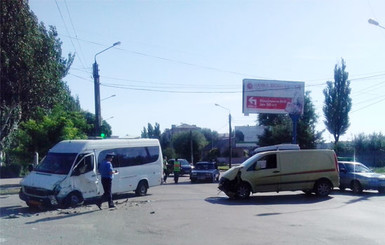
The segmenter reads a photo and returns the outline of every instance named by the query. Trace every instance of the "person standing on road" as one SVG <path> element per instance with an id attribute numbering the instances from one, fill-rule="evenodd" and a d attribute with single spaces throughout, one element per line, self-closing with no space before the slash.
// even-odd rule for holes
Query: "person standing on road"
<path id="1" fill-rule="evenodd" d="M 163 183 L 167 183 L 166 182 L 168 176 L 167 161 L 167 156 L 165 156 L 163 160 L 163 175 L 164 175 L 163 179 Z"/>
<path id="2" fill-rule="evenodd" d="M 174 170 L 173 168 L 174 174 L 174 181 L 177 185 L 178 182 L 179 176 L 179 174 L 181 170 L 181 165 L 178 159 L 176 158 L 174 162 Z"/>
<path id="3" fill-rule="evenodd" d="M 104 192 L 100 199 L 98 200 L 97 205 L 100 209 L 103 202 L 107 201 L 109 206 L 109 208 L 114 208 L 115 206 L 112 199 L 112 191 L 111 193 L 112 185 L 112 181 L 113 177 L 117 172 L 118 171 L 114 170 L 113 171 L 112 162 L 114 155 L 114 153 L 108 153 L 103 161 L 99 166 L 99 171 L 101 175 L 102 187 L 103 185 Z"/>

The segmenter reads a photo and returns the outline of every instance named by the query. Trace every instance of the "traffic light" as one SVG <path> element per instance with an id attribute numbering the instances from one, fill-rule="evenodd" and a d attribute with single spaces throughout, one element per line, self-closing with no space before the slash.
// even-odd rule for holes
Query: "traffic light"
<path id="1" fill-rule="evenodd" d="M 106 136 L 104 133 L 101 133 L 100 136 L 103 140 Z"/>

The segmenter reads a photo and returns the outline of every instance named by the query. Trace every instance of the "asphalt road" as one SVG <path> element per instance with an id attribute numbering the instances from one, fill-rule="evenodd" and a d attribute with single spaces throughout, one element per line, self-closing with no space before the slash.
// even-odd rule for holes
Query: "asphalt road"
<path id="1" fill-rule="evenodd" d="M 115 199 L 118 209 L 108 209 L 105 202 L 103 211 L 91 204 L 72 209 L 31 212 L 24 202 L 18 199 L 18 195 L 0 195 L 0 244 L 93 244 L 149 244 L 153 245 L 172 244 L 182 245 L 187 244 L 310 244 L 366 244 L 385 244 L 385 197 L 375 192 L 366 192 L 360 195 L 354 195 L 350 192 L 335 191 L 329 198 L 321 199 L 314 196 L 307 197 L 301 192 L 263 193 L 255 194 L 248 200 L 242 201 L 230 200 L 222 193 L 218 192 L 217 183 L 190 184 L 187 177 L 182 177 L 180 184 L 169 183 L 149 189 L 147 196 L 137 197 L 132 194 L 121 195 Z"/>

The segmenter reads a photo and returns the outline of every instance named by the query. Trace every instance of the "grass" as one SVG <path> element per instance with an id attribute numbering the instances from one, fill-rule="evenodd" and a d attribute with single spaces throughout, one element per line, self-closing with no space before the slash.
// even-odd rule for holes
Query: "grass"
<path id="1" fill-rule="evenodd" d="M 379 173 L 385 174 L 385 167 L 380 167 L 378 168 L 373 168 L 373 170 L 374 172 Z"/>

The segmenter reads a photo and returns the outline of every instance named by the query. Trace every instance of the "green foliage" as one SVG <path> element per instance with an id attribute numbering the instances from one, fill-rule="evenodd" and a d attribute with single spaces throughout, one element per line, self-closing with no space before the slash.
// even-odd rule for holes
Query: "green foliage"
<path id="1" fill-rule="evenodd" d="M 27 163 L 32 161 L 35 152 L 38 152 L 40 156 L 44 156 L 52 146 L 62 140 L 69 139 L 86 139 L 88 136 L 84 133 L 87 126 L 86 120 L 80 112 L 67 112 L 58 107 L 56 107 L 51 114 L 44 116 L 37 120 L 31 119 L 25 122 L 21 123 L 20 128 L 17 132 L 17 136 L 14 143 L 15 145 L 11 151 L 16 158 L 15 161 Z"/>
<path id="2" fill-rule="evenodd" d="M 87 136 L 91 137 L 95 135 L 95 114 L 91 113 L 87 111 L 82 111 L 80 112 L 85 119 L 87 124 L 85 128 L 83 128 L 84 132 Z M 112 133 L 112 130 L 110 125 L 104 120 L 102 120 L 101 131 L 105 136 L 105 138 L 107 138 L 111 137 Z"/>
<path id="3" fill-rule="evenodd" d="M 350 95 L 351 90 L 350 87 L 350 82 L 348 79 L 348 74 L 345 70 L 346 66 L 344 61 L 345 60 L 341 59 L 341 66 L 335 65 L 334 74 L 334 83 L 330 81 L 327 82 L 327 86 L 323 91 L 325 98 L 325 103 L 323 107 L 323 110 L 325 118 L 324 122 L 327 129 L 333 136 L 335 140 L 335 144 L 337 144 L 341 135 L 345 134 L 350 125 L 349 118 L 349 113 L 351 109 L 352 105 L 352 101 Z"/>
<path id="4" fill-rule="evenodd" d="M 355 136 L 353 141 L 349 142 L 338 142 L 334 147 L 335 151 L 339 157 L 343 157 L 361 162 L 371 167 L 381 167 L 385 166 L 385 136 L 380 133 L 374 133 L 369 135 L 361 134 Z"/>
<path id="5" fill-rule="evenodd" d="M 163 156 L 166 156 L 167 158 L 168 159 L 172 159 L 176 157 L 176 155 L 174 149 L 172 147 L 168 147 L 166 148 L 162 148 L 163 150 Z"/>
<path id="6" fill-rule="evenodd" d="M 13 140 L 12 137 L 21 122 L 31 119 L 38 119 L 42 110 L 47 114 L 56 104 L 67 105 L 73 101 L 66 86 L 61 80 L 66 75 L 74 57 L 70 54 L 66 60 L 61 57 L 61 43 L 57 36 L 56 28 L 50 27 L 48 31 L 43 24 L 39 24 L 36 17 L 30 10 L 27 1 L 13 0 L 10 0 L 1 2 L 1 30 L 0 34 L 1 48 L 1 70 L 0 74 L 1 88 L 1 97 L 0 101 L 1 117 L 0 151 L 9 146 Z"/>
<path id="7" fill-rule="evenodd" d="M 218 148 L 214 148 L 210 150 L 206 156 L 204 160 L 210 161 L 214 159 L 216 161 L 217 158 L 220 157 L 220 150 Z"/>
<path id="8" fill-rule="evenodd" d="M 383 151 L 385 152 L 385 136 L 381 134 L 383 133 L 376 134 L 378 133 L 374 133 L 369 135 L 361 134 L 360 134 L 354 137 L 353 143 L 356 150 L 356 152 L 374 151 L 378 150 Z"/>
<path id="9" fill-rule="evenodd" d="M 268 128 L 264 130 L 264 134 L 259 137 L 259 145 L 262 146 L 272 145 L 286 143 L 290 143 L 292 140 L 292 121 L 288 115 L 278 114 L 258 114 L 258 120 L 260 125 L 268 126 Z M 314 129 L 319 116 L 316 115 L 314 106 L 311 100 L 310 93 L 308 90 L 305 94 L 304 105 L 304 112 L 301 116 L 298 122 L 297 135 L 298 143 L 302 149 L 310 149 L 315 148 L 316 144 L 322 141 L 322 132 L 318 132 Z"/>
<path id="10" fill-rule="evenodd" d="M 147 130 L 144 126 L 142 133 L 141 131 L 141 138 L 148 138 L 161 139 L 161 135 L 160 126 L 158 123 L 155 123 L 155 127 L 153 127 L 151 123 L 148 123 Z"/>
<path id="11" fill-rule="evenodd" d="M 177 157 L 181 158 L 190 159 L 191 157 L 191 143 L 192 145 L 193 157 L 195 161 L 196 161 L 200 160 L 201 156 L 201 152 L 204 147 L 208 144 L 208 142 L 205 137 L 201 132 L 197 131 L 193 131 L 191 132 L 183 132 L 175 134 L 172 138 L 172 144 L 174 149 L 177 156 Z"/>

